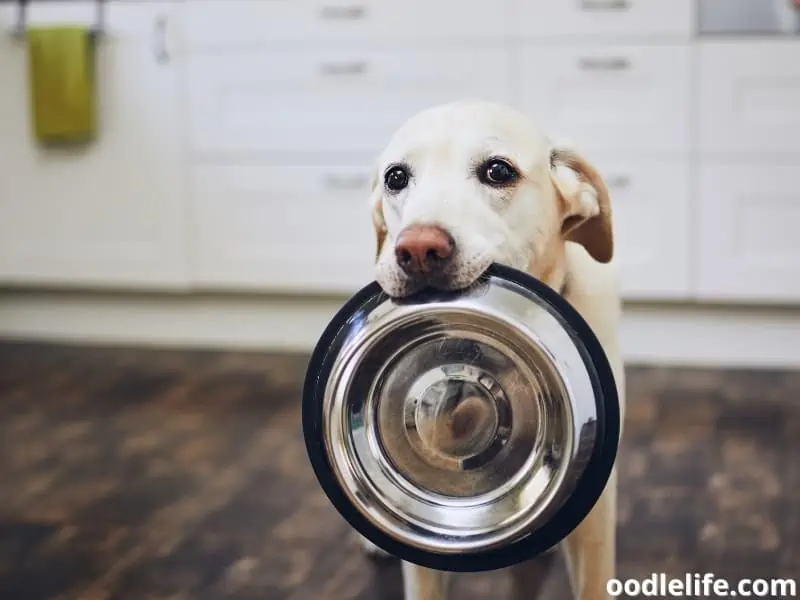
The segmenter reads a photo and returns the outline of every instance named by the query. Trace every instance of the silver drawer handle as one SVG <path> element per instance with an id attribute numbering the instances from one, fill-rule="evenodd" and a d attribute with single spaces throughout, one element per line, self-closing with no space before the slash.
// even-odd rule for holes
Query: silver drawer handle
<path id="1" fill-rule="evenodd" d="M 588 11 L 592 10 L 601 11 L 599 10 L 608 11 L 622 11 L 630 9 L 630 0 L 581 0 L 581 9 Z"/>
<path id="2" fill-rule="evenodd" d="M 367 177 L 359 174 L 351 175 L 329 174 L 324 177 L 324 184 L 327 189 L 340 191 L 343 190 L 361 190 L 365 189 L 367 182 Z"/>
<path id="3" fill-rule="evenodd" d="M 323 75 L 332 76 L 347 76 L 360 75 L 366 72 L 367 68 L 367 64 L 362 61 L 354 61 L 352 62 L 330 63 L 325 63 L 321 64 L 320 69 Z"/>
<path id="4" fill-rule="evenodd" d="M 331 20 L 358 20 L 364 18 L 367 13 L 366 7 L 359 5 L 355 5 L 351 6 L 323 6 L 320 11 L 321 18 Z"/>
<path id="5" fill-rule="evenodd" d="M 606 184 L 608 188 L 623 189 L 628 188 L 631 182 L 629 177 L 626 175 L 612 175 L 606 179 Z"/>
<path id="6" fill-rule="evenodd" d="M 621 71 L 630 68 L 630 60 L 624 57 L 594 58 L 587 57 L 579 59 L 578 63 L 580 69 L 587 71 Z"/>
<path id="7" fill-rule="evenodd" d="M 170 56 L 168 45 L 168 29 L 167 31 L 168 24 L 166 16 L 160 14 L 155 21 L 154 26 L 155 39 L 154 54 L 156 62 L 160 64 L 165 64 L 169 62 Z"/>

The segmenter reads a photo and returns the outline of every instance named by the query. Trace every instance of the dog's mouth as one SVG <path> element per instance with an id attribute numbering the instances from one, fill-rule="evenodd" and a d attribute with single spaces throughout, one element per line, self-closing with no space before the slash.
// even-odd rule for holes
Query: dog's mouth
<path id="1" fill-rule="evenodd" d="M 393 260 L 385 256 L 376 263 L 375 278 L 385 294 L 394 299 L 403 299 L 427 291 L 442 293 L 458 293 L 466 290 L 485 279 L 487 270 L 495 261 L 496 253 L 482 249 L 472 250 L 458 249 L 454 255 L 444 264 L 439 265 L 435 268 L 413 273 L 409 273 Z"/>
<path id="2" fill-rule="evenodd" d="M 432 274 L 424 277 L 406 277 L 385 281 L 377 280 L 384 292 L 390 297 L 397 300 L 407 299 L 419 294 L 431 292 L 438 293 L 451 293 L 455 294 L 463 292 L 488 280 L 487 270 L 492 262 L 488 261 L 479 268 L 474 268 L 469 271 L 457 271 Z"/>

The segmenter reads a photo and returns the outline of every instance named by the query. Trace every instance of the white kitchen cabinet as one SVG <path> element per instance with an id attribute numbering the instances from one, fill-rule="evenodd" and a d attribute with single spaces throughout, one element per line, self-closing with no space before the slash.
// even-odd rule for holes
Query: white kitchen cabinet
<path id="1" fill-rule="evenodd" d="M 690 150 L 691 52 L 689 45 L 575 45 L 543 46 L 532 42 L 518 45 L 516 60 L 519 71 L 516 81 L 515 104 L 538 122 L 553 136 L 567 138 L 579 148 L 602 152 L 633 152 L 686 153 Z"/>
<path id="2" fill-rule="evenodd" d="M 286 153 L 326 153 L 333 156 L 345 152 L 377 154 L 398 126 L 415 112 L 440 103 L 473 98 L 507 101 L 510 73 L 507 53 L 502 46 L 474 44 L 466 47 L 422 49 L 399 46 L 392 48 L 370 48 L 352 45 L 276 52 L 257 50 L 238 50 L 190 53 L 189 59 L 187 100 L 190 118 L 190 146 L 195 156 L 237 153 L 271 153 L 280 157 Z"/>
<path id="3" fill-rule="evenodd" d="M 521 36 L 549 37 L 554 36 L 573 36 L 581 38 L 596 36 L 643 38 L 658 36 L 682 37 L 688 40 L 693 30 L 696 0 L 511 0 L 512 24 L 514 34 Z"/>
<path id="4" fill-rule="evenodd" d="M 685 300 L 691 297 L 691 270 L 692 226 L 690 171 L 687 159 L 667 161 L 637 158 L 626 159 L 601 157 L 594 163 L 603 175 L 610 194 L 614 227 L 615 259 L 620 271 L 623 297 L 627 300 Z"/>
<path id="5" fill-rule="evenodd" d="M 186 28 L 187 42 L 192 48 L 233 45 L 250 47 L 278 43 L 312 43 L 347 42 L 408 43 L 501 38 L 507 34 L 508 22 L 511 16 L 507 8 L 507 0 L 497 0 L 489 7 L 483 0 L 406 0 L 398 1 L 376 0 L 192 0 L 186 3 Z"/>
<path id="6" fill-rule="evenodd" d="M 201 287 L 256 289 L 275 291 L 352 293 L 371 280 L 376 244 L 368 202 L 371 170 L 365 165 L 305 166 L 269 166 L 199 165 L 193 168 L 190 220 L 192 258 L 192 279 Z"/>
<path id="7" fill-rule="evenodd" d="M 699 42 L 697 57 L 699 104 L 697 118 L 700 151 L 719 155 L 746 154 L 757 156 L 784 154 L 800 155 L 800 38 L 790 40 L 716 41 Z"/>
<path id="8" fill-rule="evenodd" d="M 795 303 L 800 301 L 800 236 L 797 231 L 800 220 L 800 164 L 742 164 L 704 164 L 700 169 L 697 219 L 698 263 L 697 293 L 701 300 L 779 303 Z"/>
<path id="9" fill-rule="evenodd" d="M 7 35 L 16 19 L 16 6 L 10 2 L 0 8 L 0 218 L 0 280 L 20 284 L 173 287 L 185 284 L 184 191 L 184 163 L 182 155 L 180 89 L 181 56 L 173 44 L 180 2 L 108 2 L 105 11 L 105 35 L 98 40 L 97 61 L 99 128 L 97 140 L 84 148 L 55 150 L 37 147 L 29 127 L 25 44 Z M 94 24 L 95 2 L 32 2 L 29 8 L 29 24 Z"/>

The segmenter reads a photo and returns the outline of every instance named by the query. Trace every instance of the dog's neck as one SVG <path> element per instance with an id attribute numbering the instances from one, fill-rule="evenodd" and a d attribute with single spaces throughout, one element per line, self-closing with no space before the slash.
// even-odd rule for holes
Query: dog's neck
<path id="1" fill-rule="evenodd" d="M 532 272 L 531 274 L 560 294 L 563 298 L 568 299 L 570 294 L 570 272 L 567 257 L 565 251 L 559 254 L 549 256 L 545 262 L 546 266 L 541 273 Z"/>

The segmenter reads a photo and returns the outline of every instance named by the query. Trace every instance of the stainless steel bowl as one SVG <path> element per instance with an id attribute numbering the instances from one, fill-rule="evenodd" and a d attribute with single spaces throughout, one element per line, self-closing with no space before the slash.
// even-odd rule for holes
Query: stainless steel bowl
<path id="1" fill-rule="evenodd" d="M 373 282 L 348 301 L 322 334 L 309 363 L 303 398 L 303 428 L 309 458 L 321 486 L 337 510 L 367 539 L 402 559 L 439 570 L 474 571 L 499 568 L 528 559 L 558 543 L 582 521 L 595 504 L 610 475 L 617 450 L 620 423 L 617 393 L 609 363 L 590 327 L 560 295 L 526 274 L 494 264 L 474 286 L 458 293 L 427 291 L 403 300 L 392 300 Z"/>

